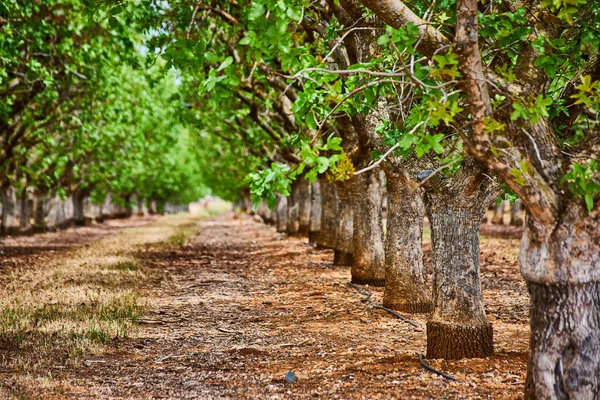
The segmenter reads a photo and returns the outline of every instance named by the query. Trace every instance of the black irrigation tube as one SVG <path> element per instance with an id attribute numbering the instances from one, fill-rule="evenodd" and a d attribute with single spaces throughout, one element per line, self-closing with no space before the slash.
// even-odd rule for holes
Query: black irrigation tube
<path id="1" fill-rule="evenodd" d="M 436 374 L 445 378 L 446 379 L 453 381 L 457 381 L 457 379 L 452 376 L 438 370 L 430 366 L 424 361 L 423 356 L 422 354 L 419 354 L 419 360 L 422 365 L 428 370 Z"/>
<path id="2" fill-rule="evenodd" d="M 381 309 L 395 316 L 399 319 L 417 328 L 421 327 L 416 323 L 409 320 L 398 313 L 388 308 L 374 304 L 373 300 L 371 300 L 372 293 L 364 290 L 359 286 L 351 282 L 347 282 L 348 286 L 352 287 L 360 294 L 366 296 L 360 302 L 368 302 L 372 307 L 377 309 Z M 450 375 L 449 375 L 430 366 L 425 362 L 422 354 L 419 354 L 419 360 L 425 369 L 434 373 L 442 377 L 451 381 L 457 381 L 457 379 Z"/>

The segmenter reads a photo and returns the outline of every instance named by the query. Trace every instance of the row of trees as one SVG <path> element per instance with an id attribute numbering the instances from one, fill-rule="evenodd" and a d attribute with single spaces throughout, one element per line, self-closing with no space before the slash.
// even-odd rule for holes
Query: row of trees
<path id="1" fill-rule="evenodd" d="M 479 225 L 490 203 L 505 192 L 518 196 L 528 211 L 519 262 L 531 296 L 531 348 L 526 390 L 528 398 L 597 398 L 600 392 L 600 207 L 598 101 L 600 23 L 597 3 L 577 0 L 477 2 L 473 0 L 410 1 L 388 0 L 305 1 L 301 0 L 193 2 L 174 0 L 153 5 L 160 26 L 147 46 L 181 74 L 191 110 L 205 136 L 221 150 L 214 162 L 214 185 L 238 187 L 240 172 L 261 166 L 247 178 L 254 204 L 265 198 L 267 206 L 277 208 L 277 222 L 290 233 L 311 234 L 311 215 L 321 223 L 317 242 L 335 249 L 335 263 L 352 267 L 352 281 L 385 286 L 385 305 L 407 312 L 428 312 L 428 356 L 449 358 L 489 356 L 493 353 L 492 330 L 484 311 L 479 272 Z M 431 294 L 425 281 L 421 245 L 423 217 L 429 217 L 432 233 L 434 275 Z M 385 172 L 388 196 L 387 235 L 383 234 L 381 215 L 381 170 Z"/>
<path id="2" fill-rule="evenodd" d="M 143 29 L 134 29 L 143 14 L 127 14 L 119 22 L 114 18 L 97 22 L 89 19 L 82 1 L 74 0 L 46 0 L 26 2 L 12 0 L 0 4 L 0 144 L 0 189 L 2 196 L 2 233 L 13 233 L 32 229 L 41 230 L 64 225 L 69 219 L 81 225 L 90 219 L 90 203 L 103 205 L 109 193 L 114 205 L 126 208 L 113 213 L 125 213 L 142 202 L 161 211 L 166 203 L 183 204 L 196 198 L 206 190 L 200 180 L 199 159 L 193 151 L 196 136 L 179 117 L 185 106 L 178 95 L 177 80 L 174 74 L 164 74 L 160 66 L 144 67 L 141 51 Z M 110 13 L 116 15 L 121 11 L 113 8 Z"/>
<path id="3" fill-rule="evenodd" d="M 263 198 L 269 207 L 278 209 L 278 221 L 289 233 L 309 234 L 322 245 L 334 248 L 336 264 L 351 265 L 354 282 L 385 286 L 385 305 L 407 312 L 430 313 L 427 326 L 428 356 L 449 358 L 487 356 L 493 353 L 492 329 L 484 312 L 479 270 L 479 226 L 488 206 L 504 192 L 520 198 L 527 211 L 519 263 L 531 296 L 531 349 L 526 391 L 529 398 L 597 398 L 600 388 L 600 179 L 598 112 L 600 71 L 598 3 L 581 0 L 516 1 L 436 0 L 403 2 L 399 0 L 225 0 L 221 1 L 135 0 L 42 0 L 24 3 L 13 0 L 2 4 L 2 93 L 6 101 L 0 105 L 3 152 L 0 175 L 6 187 L 30 187 L 68 194 L 87 189 L 97 200 L 110 190 L 114 197 L 163 200 L 192 198 L 203 185 L 227 200 L 246 192 L 257 205 Z M 431 223 L 434 279 L 429 290 L 422 261 L 421 238 L 425 215 Z M 383 233 L 381 210 L 382 170 L 387 187 L 387 233 Z M 146 54 L 145 67 L 141 68 L 139 53 Z"/>

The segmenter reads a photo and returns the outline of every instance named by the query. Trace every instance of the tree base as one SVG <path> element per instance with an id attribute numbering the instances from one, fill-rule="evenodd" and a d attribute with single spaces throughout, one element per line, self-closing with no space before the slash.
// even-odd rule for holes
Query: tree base
<path id="1" fill-rule="evenodd" d="M 385 287 L 385 279 L 360 278 L 356 277 L 352 277 L 351 281 L 353 284 L 364 285 L 368 285 L 374 287 Z"/>
<path id="2" fill-rule="evenodd" d="M 391 302 L 389 303 L 384 301 L 383 306 L 390 309 L 401 312 L 414 314 L 429 313 L 433 310 L 433 305 L 431 301 L 417 302 L 402 302 L 404 303 Z"/>
<path id="3" fill-rule="evenodd" d="M 309 231 L 308 237 L 309 241 L 309 243 L 313 243 L 318 245 L 319 235 L 320 237 L 320 231 Z"/>
<path id="4" fill-rule="evenodd" d="M 91 226 L 92 224 L 92 218 L 90 217 L 85 217 L 84 219 L 80 220 L 75 220 L 75 225 L 78 226 Z"/>
<path id="5" fill-rule="evenodd" d="M 21 231 L 21 228 L 18 226 L 10 226 L 5 228 L 4 229 L 2 233 L 2 234 L 8 236 L 15 236 L 20 235 Z"/>
<path id="6" fill-rule="evenodd" d="M 440 322 L 429 321 L 427 324 L 427 358 L 457 359 L 468 358 L 482 358 L 494 355 L 493 342 L 493 330 L 491 324 L 474 326 L 466 325 L 457 325 Z"/>
<path id="7" fill-rule="evenodd" d="M 333 265 L 336 266 L 352 266 L 353 262 L 353 257 L 352 253 L 348 253 L 340 250 L 334 250 L 334 256 Z"/>
<path id="8" fill-rule="evenodd" d="M 32 230 L 33 233 L 44 233 L 48 232 L 49 228 L 48 226 L 44 225 L 33 225 Z"/>

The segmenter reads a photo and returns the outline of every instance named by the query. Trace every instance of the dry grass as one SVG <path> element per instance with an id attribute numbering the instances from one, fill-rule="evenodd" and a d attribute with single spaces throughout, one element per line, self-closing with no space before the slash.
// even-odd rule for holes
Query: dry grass
<path id="1" fill-rule="evenodd" d="M 163 243 L 167 246 L 183 246 L 197 231 L 197 217 L 192 217 L 188 214 L 166 216 L 146 227 L 127 229 L 112 237 L 66 253 L 53 259 L 45 265 L 32 265 L 12 273 L 0 296 L 0 370 L 5 369 L 12 371 L 11 396 L 16 399 L 28 397 L 19 388 L 40 387 L 49 366 L 78 364 L 86 357 L 101 353 L 106 345 L 124 337 L 135 336 L 137 323 L 144 313 L 144 296 L 146 289 L 164 278 L 163 272 L 148 267 L 134 256 L 150 244 Z M 27 383 L 34 378 L 35 384 Z"/>

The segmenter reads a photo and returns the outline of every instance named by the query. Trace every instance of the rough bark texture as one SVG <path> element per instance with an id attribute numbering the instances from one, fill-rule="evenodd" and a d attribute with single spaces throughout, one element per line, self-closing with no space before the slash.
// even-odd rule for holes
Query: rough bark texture
<path id="1" fill-rule="evenodd" d="M 288 209 L 287 204 L 288 202 L 287 197 L 279 195 L 277 197 L 277 203 L 275 213 L 276 211 L 276 220 L 277 218 L 276 228 L 278 232 L 287 232 Z"/>
<path id="2" fill-rule="evenodd" d="M 317 243 L 319 238 L 321 228 L 322 208 L 322 204 L 320 184 L 320 180 L 316 180 L 315 182 L 311 184 L 311 208 L 310 213 L 309 236 L 309 243 Z"/>
<path id="3" fill-rule="evenodd" d="M 335 248 L 338 220 L 339 215 L 338 206 L 337 190 L 335 184 L 329 182 L 324 176 L 320 178 L 321 198 L 322 207 L 321 210 L 321 228 L 317 243 L 318 247 L 331 249 Z"/>
<path id="4" fill-rule="evenodd" d="M 1 230 L 2 234 L 9 235 L 17 234 L 20 232 L 19 213 L 19 209 L 17 201 L 17 197 L 15 189 L 9 185 L 4 185 L 0 187 L 2 200 L 2 221 Z"/>
<path id="5" fill-rule="evenodd" d="M 485 313 L 480 281 L 479 258 L 480 254 L 479 243 L 480 223 L 489 203 L 498 195 L 497 186 L 490 183 L 489 178 L 480 172 L 471 160 L 466 160 L 458 174 L 446 180 L 433 181 L 426 191 L 425 201 L 427 213 L 431 226 L 433 270 L 433 312 L 427 324 L 427 358 L 457 359 L 467 357 L 485 357 L 493 354 L 492 330 Z"/>
<path id="6" fill-rule="evenodd" d="M 350 195 L 348 181 L 335 183 L 338 200 L 338 214 L 336 236 L 334 251 L 334 259 L 333 264 L 339 266 L 352 266 L 353 260 L 352 256 L 354 251 L 353 238 L 353 213 L 352 200 Z"/>
<path id="7" fill-rule="evenodd" d="M 352 256 L 353 261 L 351 270 L 352 282 L 358 284 L 367 284 L 381 287 L 385 285 L 385 267 L 384 236 L 382 222 L 382 184 L 379 169 L 374 169 L 353 177 L 347 184 L 348 192 L 351 199 L 353 212 L 353 246 L 354 250 Z"/>
<path id="8" fill-rule="evenodd" d="M 410 313 L 424 313 L 432 311 L 431 291 L 426 284 L 426 270 L 423 263 L 422 238 L 423 221 L 425 214 L 424 206 L 421 198 L 417 191 L 411 187 L 408 179 L 401 174 L 395 173 L 390 170 L 386 171 L 387 177 L 388 208 L 387 217 L 387 234 L 385 243 L 386 273 L 383 305 L 389 308 Z"/>
<path id="9" fill-rule="evenodd" d="M 589 213 L 578 203 L 567 206 L 560 223 L 547 235 L 542 235 L 533 220 L 528 216 L 519 257 L 521 272 L 528 283 L 530 298 L 530 322 L 531 326 L 530 351 L 526 389 L 526 399 L 600 399 L 600 209 Z"/>

